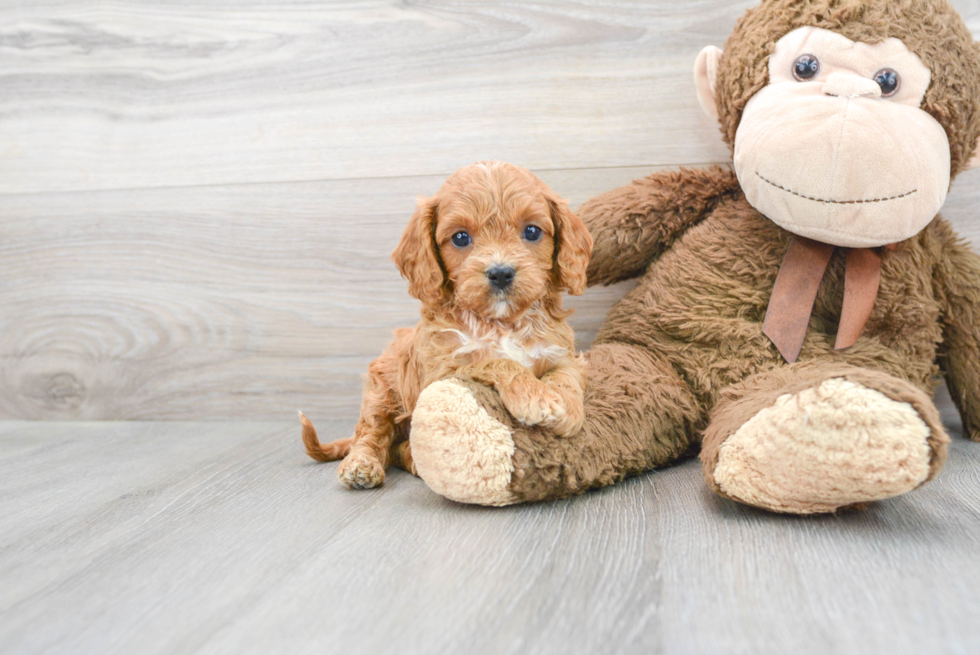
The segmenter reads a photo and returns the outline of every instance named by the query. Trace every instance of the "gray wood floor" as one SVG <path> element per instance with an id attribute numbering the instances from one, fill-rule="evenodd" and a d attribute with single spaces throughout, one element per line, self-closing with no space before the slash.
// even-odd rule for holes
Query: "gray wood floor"
<path id="1" fill-rule="evenodd" d="M 813 518 L 791 518 L 746 508 L 708 494 L 694 460 L 570 500 L 503 509 L 468 507 L 442 499 L 417 479 L 395 470 L 379 491 L 347 492 L 335 481 L 335 464 L 315 464 L 302 454 L 295 424 L 262 422 L 13 422 L 0 422 L 0 652 L 12 653 L 703 653 L 906 654 L 980 652 L 980 446 L 955 436 L 949 464 L 936 481 L 904 497 L 878 503 L 865 511 Z M 351 423 L 341 421 L 319 425 L 327 437 L 343 436 Z M 946 402 L 945 416 L 956 431 L 956 418 Z"/>

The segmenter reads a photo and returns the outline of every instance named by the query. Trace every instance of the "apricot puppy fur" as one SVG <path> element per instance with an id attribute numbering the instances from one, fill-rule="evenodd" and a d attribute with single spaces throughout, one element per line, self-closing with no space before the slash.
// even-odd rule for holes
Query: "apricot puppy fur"
<path id="1" fill-rule="evenodd" d="M 392 257 L 409 284 L 410 294 L 422 301 L 421 320 L 415 328 L 396 329 L 394 342 L 369 366 L 359 420 L 353 437 L 321 446 L 310 421 L 300 414 L 306 452 L 317 461 L 343 460 L 338 469 L 339 481 L 351 488 L 370 488 L 381 484 L 390 463 L 416 474 L 409 443 L 410 419 L 420 392 L 431 383 L 450 376 L 468 378 L 492 386 L 514 418 L 528 425 L 543 425 L 560 435 L 576 434 L 582 427 L 585 361 L 574 354 L 574 334 L 565 320 L 571 312 L 562 308 L 561 292 L 583 293 L 593 240 L 582 222 L 559 197 L 528 170 L 500 162 L 481 162 L 455 172 L 433 198 L 421 199 Z"/>

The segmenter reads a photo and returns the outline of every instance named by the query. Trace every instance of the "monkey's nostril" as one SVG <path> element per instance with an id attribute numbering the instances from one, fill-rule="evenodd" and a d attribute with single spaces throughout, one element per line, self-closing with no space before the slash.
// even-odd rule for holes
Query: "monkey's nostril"
<path id="1" fill-rule="evenodd" d="M 505 290 L 512 284 L 517 270 L 510 266 L 501 266 L 497 265 L 490 268 L 486 271 L 486 275 L 492 286 L 501 291 Z"/>

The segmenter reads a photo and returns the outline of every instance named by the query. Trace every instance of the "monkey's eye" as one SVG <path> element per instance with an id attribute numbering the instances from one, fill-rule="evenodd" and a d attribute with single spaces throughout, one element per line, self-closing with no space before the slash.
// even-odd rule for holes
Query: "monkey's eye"
<path id="1" fill-rule="evenodd" d="M 901 79 L 898 73 L 891 69 L 886 68 L 875 74 L 874 81 L 880 86 L 882 93 L 882 97 L 890 97 L 896 94 L 901 84 Z"/>
<path id="2" fill-rule="evenodd" d="M 802 55 L 794 62 L 793 69 L 793 76 L 799 81 L 809 81 L 813 79 L 818 75 L 820 68 L 820 64 L 817 58 L 811 55 Z"/>
<path id="3" fill-rule="evenodd" d="M 472 243 L 472 240 L 468 233 L 464 231 L 459 231 L 452 236 L 451 240 L 454 246 L 461 248 L 464 248 L 468 246 Z"/>
<path id="4" fill-rule="evenodd" d="M 528 225 L 524 231 L 523 238 L 529 241 L 533 242 L 539 240 L 541 237 L 543 232 L 542 232 L 541 228 L 535 225 Z"/>

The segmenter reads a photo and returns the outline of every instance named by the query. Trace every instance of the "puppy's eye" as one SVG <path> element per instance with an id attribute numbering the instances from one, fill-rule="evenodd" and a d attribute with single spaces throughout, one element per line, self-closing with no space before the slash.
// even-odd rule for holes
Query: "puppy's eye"
<path id="1" fill-rule="evenodd" d="M 453 244 L 457 247 L 462 248 L 469 246 L 472 242 L 471 238 L 467 232 L 463 231 L 460 231 L 452 236 L 451 240 Z"/>
<path id="2" fill-rule="evenodd" d="M 524 231 L 523 238 L 527 240 L 532 242 L 536 241 L 540 239 L 543 233 L 540 227 L 533 225 L 528 225 Z"/>
<path id="3" fill-rule="evenodd" d="M 818 75 L 820 68 L 820 64 L 817 58 L 811 55 L 802 55 L 794 62 L 793 69 L 793 76 L 799 81 L 808 81 L 812 80 Z"/>
<path id="4" fill-rule="evenodd" d="M 899 74 L 894 70 L 885 68 L 875 74 L 874 81 L 880 86 L 882 93 L 882 97 L 890 97 L 896 94 L 900 87 L 901 81 Z"/>

